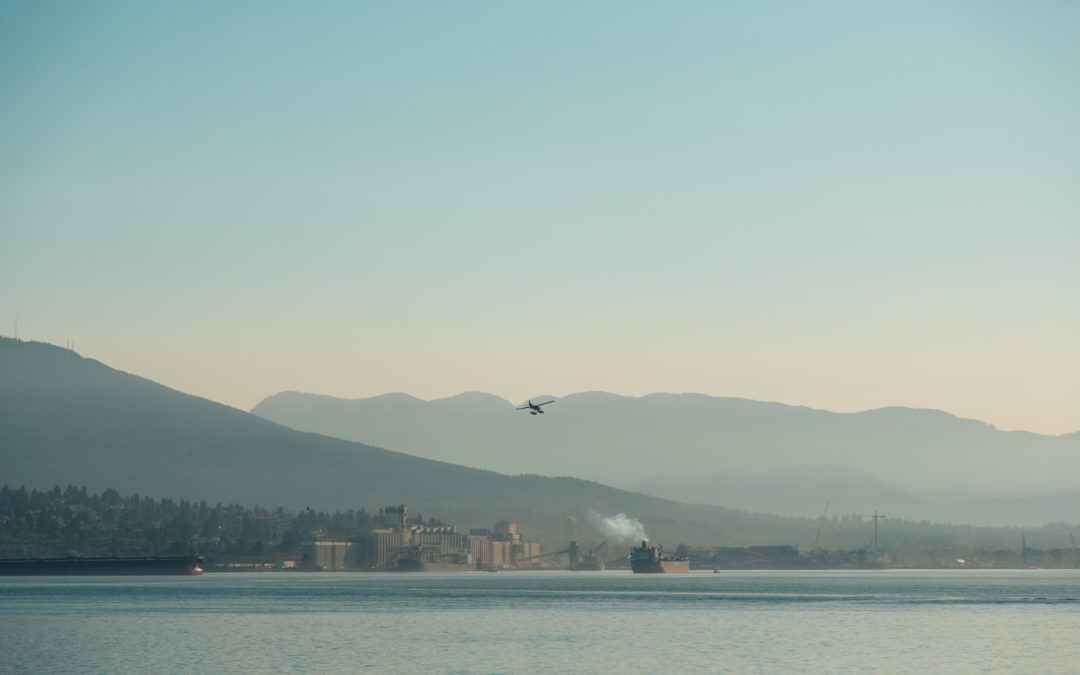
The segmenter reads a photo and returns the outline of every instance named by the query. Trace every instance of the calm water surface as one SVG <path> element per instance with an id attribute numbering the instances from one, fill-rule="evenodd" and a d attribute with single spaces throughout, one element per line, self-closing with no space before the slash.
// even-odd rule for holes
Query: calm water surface
<path id="1" fill-rule="evenodd" d="M 515 573 L 443 575 L 266 573 L 205 575 L 201 577 L 0 578 L 0 671 L 22 673 L 87 672 L 115 673 L 222 672 L 451 672 L 455 673 L 580 672 L 813 672 L 817 673 L 924 672 L 1080 673 L 1080 570 L 968 571 L 885 571 L 859 572 L 734 572 L 679 575 L 633 575 L 627 572 L 581 573 Z"/>

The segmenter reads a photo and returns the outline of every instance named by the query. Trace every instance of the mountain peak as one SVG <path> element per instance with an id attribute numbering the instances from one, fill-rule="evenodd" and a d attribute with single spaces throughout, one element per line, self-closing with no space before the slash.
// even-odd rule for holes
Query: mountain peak
<path id="1" fill-rule="evenodd" d="M 486 408 L 494 407 L 499 408 L 504 408 L 512 405 L 511 402 L 501 397 L 489 393 L 478 391 L 470 391 L 443 398 L 430 400 L 429 403 L 443 405 L 471 407 Z"/>

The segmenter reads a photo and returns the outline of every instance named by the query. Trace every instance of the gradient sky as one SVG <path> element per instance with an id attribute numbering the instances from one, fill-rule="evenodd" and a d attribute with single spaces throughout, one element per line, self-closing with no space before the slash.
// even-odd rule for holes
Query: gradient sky
<path id="1" fill-rule="evenodd" d="M 182 390 L 245 408 L 282 389 L 357 397 L 402 390 L 426 398 L 480 389 L 511 398 L 599 389 L 634 395 L 657 391 L 697 391 L 852 411 L 890 405 L 940 408 L 1005 427 L 1059 434 L 1080 428 L 1080 2 L 457 2 L 453 3 L 59 2 L 0 2 L 0 334 L 74 345 L 80 353 Z"/>

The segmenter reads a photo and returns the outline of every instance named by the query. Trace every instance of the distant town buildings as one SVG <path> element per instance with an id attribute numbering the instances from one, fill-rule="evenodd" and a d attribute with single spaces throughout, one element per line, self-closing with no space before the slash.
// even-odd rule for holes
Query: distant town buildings
<path id="1" fill-rule="evenodd" d="M 540 556 L 540 543 L 524 541 L 515 522 L 502 521 L 489 528 L 474 528 L 466 535 L 452 526 L 426 526 L 416 522 L 409 522 L 407 507 L 403 504 L 384 507 L 382 526 L 364 532 L 351 541 L 312 541 L 303 545 L 303 563 L 306 568 L 332 571 L 349 569 L 370 570 L 433 571 L 497 570 L 515 567 L 519 561 Z"/>
<path id="2" fill-rule="evenodd" d="M 523 560 L 540 556 L 540 544 L 533 542 L 525 542 L 519 532 L 517 523 L 509 521 L 501 521 L 492 528 L 474 528 L 469 531 L 470 551 L 478 566 L 484 569 L 501 569 L 515 567 Z"/>
<path id="3" fill-rule="evenodd" d="M 330 571 L 343 570 L 349 566 L 349 556 L 352 546 L 350 542 L 330 541 L 315 541 L 304 544 L 303 557 L 311 567 Z"/>

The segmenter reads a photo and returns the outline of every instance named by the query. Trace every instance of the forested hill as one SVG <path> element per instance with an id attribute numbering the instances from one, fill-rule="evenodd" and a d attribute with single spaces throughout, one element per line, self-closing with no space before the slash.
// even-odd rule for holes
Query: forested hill
<path id="1" fill-rule="evenodd" d="M 91 555 L 172 555 L 188 553 L 194 547 L 211 561 L 239 557 L 266 560 L 300 557 L 300 544 L 317 536 L 351 541 L 367 528 L 381 526 L 381 514 L 360 509 L 332 512 L 255 508 L 238 505 L 122 495 L 111 488 L 97 495 L 71 485 L 43 491 L 0 486 L 0 557 Z M 1020 531 L 1013 529 L 886 522 L 881 543 L 895 565 L 928 567 L 949 566 L 958 558 L 1000 561 L 1039 559 L 1058 566 L 1077 556 L 1072 542 L 1080 535 L 1080 527 L 1055 524 Z M 820 545 L 827 549 L 850 549 L 862 545 L 869 525 L 855 516 L 836 516 L 820 523 Z M 413 513 L 429 525 L 448 525 L 436 515 Z M 1023 541 L 1035 557 L 1018 558 Z M 614 558 L 623 555 L 616 546 L 607 553 Z M 697 553 L 708 556 L 709 545 Z"/>
<path id="2" fill-rule="evenodd" d="M 0 482 L 42 489 L 70 483 L 98 491 L 113 488 L 123 493 L 297 509 L 341 510 L 365 508 L 372 511 L 390 503 L 407 503 L 414 512 L 431 513 L 463 528 L 488 526 L 499 520 L 516 520 L 530 536 L 550 545 L 566 541 L 566 516 L 593 511 L 608 515 L 623 512 L 641 520 L 654 540 L 709 544 L 798 543 L 813 538 L 813 521 L 760 516 L 717 507 L 689 506 L 572 478 L 503 475 L 415 457 L 357 443 L 292 430 L 236 409 L 182 393 L 55 346 L 0 338 Z"/>

